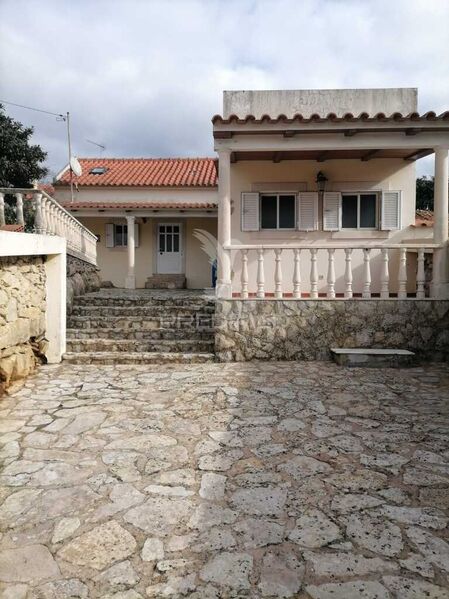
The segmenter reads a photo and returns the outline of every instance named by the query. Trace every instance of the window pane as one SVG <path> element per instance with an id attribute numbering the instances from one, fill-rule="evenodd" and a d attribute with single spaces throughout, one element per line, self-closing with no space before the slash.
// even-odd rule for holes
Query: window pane
<path id="1" fill-rule="evenodd" d="M 115 225 L 115 245 L 117 246 L 121 246 L 123 245 L 122 226 L 123 225 Z"/>
<path id="2" fill-rule="evenodd" d="M 295 196 L 291 195 L 287 196 L 279 196 L 279 228 L 295 228 Z"/>
<path id="3" fill-rule="evenodd" d="M 360 228 L 376 228 L 376 194 L 364 194 L 360 196 Z"/>
<path id="4" fill-rule="evenodd" d="M 358 195 L 342 195 L 342 228 L 357 228 L 357 205 Z"/>
<path id="5" fill-rule="evenodd" d="M 164 225 L 160 225 L 159 227 L 159 231 L 162 233 L 166 232 L 165 231 L 165 227 Z"/>
<path id="6" fill-rule="evenodd" d="M 168 252 L 172 252 L 172 238 L 171 234 L 168 234 L 167 237 L 166 241 L 167 245 L 166 250 Z"/>
<path id="7" fill-rule="evenodd" d="M 166 227 L 166 231 L 171 233 L 172 231 L 172 226 L 167 225 Z"/>
<path id="8" fill-rule="evenodd" d="M 179 235 L 174 235 L 173 240 L 173 251 L 175 252 L 179 252 Z"/>
<path id="9" fill-rule="evenodd" d="M 123 228 L 123 245 L 127 246 L 127 225 L 124 225 Z"/>
<path id="10" fill-rule="evenodd" d="M 270 196 L 266 195 L 261 197 L 261 229 L 277 229 L 277 196 Z"/>
<path id="11" fill-rule="evenodd" d="M 173 226 L 173 232 L 175 233 L 179 233 L 179 226 L 177 225 L 175 226 Z"/>
<path id="12" fill-rule="evenodd" d="M 161 252 L 165 252 L 165 236 L 164 234 L 160 234 L 159 237 L 159 251 Z"/>

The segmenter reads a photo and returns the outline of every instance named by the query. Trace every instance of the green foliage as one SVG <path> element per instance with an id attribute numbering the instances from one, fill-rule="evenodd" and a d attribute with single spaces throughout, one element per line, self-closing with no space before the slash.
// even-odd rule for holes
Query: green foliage
<path id="1" fill-rule="evenodd" d="M 29 140 L 33 132 L 33 127 L 26 127 L 19 122 L 6 115 L 4 107 L 0 103 L 0 187 L 17 187 L 21 188 L 32 187 L 33 181 L 42 179 L 49 171 L 42 165 L 47 155 L 39 145 L 32 145 Z M 14 196 L 6 195 L 5 218 L 7 223 L 15 223 L 15 200 Z M 33 208 L 30 201 L 24 200 L 24 215 L 28 230 L 33 219 Z"/>
<path id="2" fill-rule="evenodd" d="M 419 209 L 429 210 L 433 210 L 434 202 L 434 177 L 423 176 L 416 179 L 416 208 Z"/>

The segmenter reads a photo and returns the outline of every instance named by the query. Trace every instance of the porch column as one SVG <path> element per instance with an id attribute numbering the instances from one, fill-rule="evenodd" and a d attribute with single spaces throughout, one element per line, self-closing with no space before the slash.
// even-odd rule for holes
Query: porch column
<path id="1" fill-rule="evenodd" d="M 230 251 L 222 248 L 231 243 L 231 206 L 230 183 L 230 150 L 224 149 L 218 151 L 219 163 L 218 194 L 218 276 L 216 294 L 218 298 L 230 298 L 232 294 L 231 287 L 231 258 Z"/>
<path id="2" fill-rule="evenodd" d="M 128 265 L 128 270 L 125 285 L 126 289 L 136 289 L 135 264 L 135 238 L 134 234 L 135 226 L 135 216 L 126 216 L 127 224 L 127 243 Z"/>
<path id="3" fill-rule="evenodd" d="M 443 147 L 437 147 L 435 151 L 434 206 L 434 243 L 445 244 L 443 248 L 434 250 L 433 267 L 433 280 L 432 293 L 433 297 L 441 299 L 449 298 L 449 278 L 448 233 L 448 179 L 449 175 L 448 168 L 448 149 Z"/>

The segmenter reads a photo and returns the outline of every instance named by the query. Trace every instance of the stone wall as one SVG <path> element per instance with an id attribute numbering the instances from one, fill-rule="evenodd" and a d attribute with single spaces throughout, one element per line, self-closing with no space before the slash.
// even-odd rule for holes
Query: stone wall
<path id="1" fill-rule="evenodd" d="M 40 354 L 45 350 L 46 342 L 45 338 L 46 280 L 44 258 L 37 256 L 31 257 L 0 257 L 0 393 L 13 382 L 30 374 L 35 368 Z"/>
<path id="2" fill-rule="evenodd" d="M 74 297 L 91 291 L 95 291 L 99 289 L 101 285 L 101 281 L 99 273 L 99 269 L 95 266 L 75 257 L 67 255 L 67 313 L 71 312 Z"/>
<path id="3" fill-rule="evenodd" d="M 409 349 L 416 352 L 420 359 L 449 359 L 449 301 L 437 300 L 251 300 L 218 300 L 216 310 L 216 356 L 221 361 L 261 359 L 266 360 L 321 360 L 330 358 L 329 347 L 376 347 Z"/>

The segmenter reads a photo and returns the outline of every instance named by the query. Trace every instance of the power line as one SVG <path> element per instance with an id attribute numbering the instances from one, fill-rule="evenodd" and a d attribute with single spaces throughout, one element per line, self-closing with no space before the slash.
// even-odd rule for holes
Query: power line
<path id="1" fill-rule="evenodd" d="M 55 113 L 48 111 L 27 106 L 14 103 L 8 101 L 0 100 L 0 104 L 6 104 L 31 110 L 63 118 L 64 120 L 67 118 L 66 115 Z"/>

